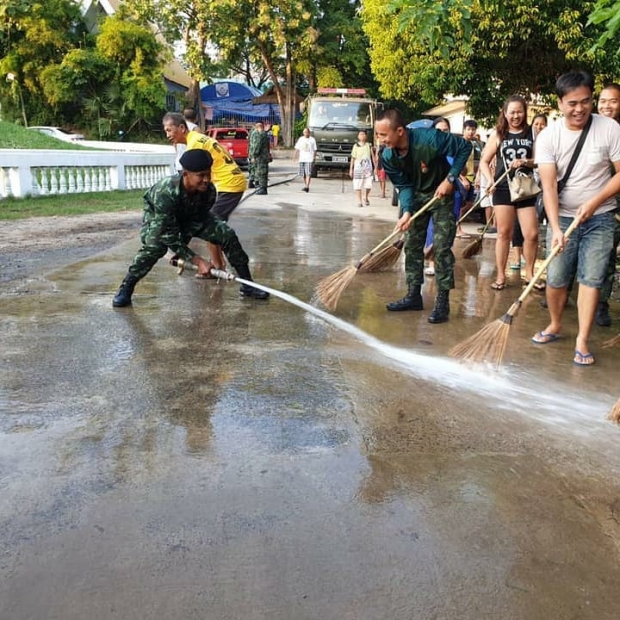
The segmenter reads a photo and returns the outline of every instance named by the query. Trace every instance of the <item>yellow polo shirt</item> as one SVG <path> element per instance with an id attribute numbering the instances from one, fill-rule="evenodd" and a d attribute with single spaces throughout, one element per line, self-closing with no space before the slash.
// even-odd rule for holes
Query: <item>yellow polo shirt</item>
<path id="1" fill-rule="evenodd" d="M 201 133 L 194 131 L 190 131 L 187 135 L 187 150 L 196 149 L 201 149 L 209 152 L 213 158 L 212 175 L 212 181 L 219 192 L 244 192 L 247 188 L 247 181 L 241 170 L 227 150 L 214 139 Z"/>

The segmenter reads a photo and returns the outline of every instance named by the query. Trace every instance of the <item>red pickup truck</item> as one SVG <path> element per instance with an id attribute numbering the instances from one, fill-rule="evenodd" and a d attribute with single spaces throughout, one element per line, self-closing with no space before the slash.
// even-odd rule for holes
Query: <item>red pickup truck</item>
<path id="1" fill-rule="evenodd" d="M 248 154 L 249 148 L 249 133 L 247 129 L 237 127 L 233 128 L 219 127 L 207 129 L 206 135 L 212 137 L 220 144 L 225 147 L 238 165 L 242 167 L 247 167 L 249 162 Z M 270 143 L 269 162 L 270 164 L 273 160 Z"/>
<path id="2" fill-rule="evenodd" d="M 249 132 L 244 128 L 230 128 L 220 127 L 218 128 L 211 128 L 207 130 L 206 134 L 214 139 L 224 147 L 225 147 L 238 165 L 244 167 L 248 166 Z"/>

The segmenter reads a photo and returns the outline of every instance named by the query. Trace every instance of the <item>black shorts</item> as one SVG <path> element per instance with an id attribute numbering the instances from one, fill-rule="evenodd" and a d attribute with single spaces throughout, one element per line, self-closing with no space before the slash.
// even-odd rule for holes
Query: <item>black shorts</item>
<path id="1" fill-rule="evenodd" d="M 227 222 L 228 219 L 239 203 L 243 195 L 243 192 L 218 192 L 216 201 L 210 212 Z"/>
<path id="2" fill-rule="evenodd" d="M 522 201 L 514 202 L 511 201 L 510 194 L 508 189 L 502 189 L 501 186 L 491 195 L 492 206 L 503 205 L 511 205 L 517 209 L 529 207 L 534 207 L 536 203 L 536 197 L 527 199 Z"/>

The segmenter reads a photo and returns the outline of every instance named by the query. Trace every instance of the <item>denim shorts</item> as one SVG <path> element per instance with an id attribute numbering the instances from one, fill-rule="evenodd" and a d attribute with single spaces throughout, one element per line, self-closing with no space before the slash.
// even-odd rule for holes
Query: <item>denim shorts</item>
<path id="1" fill-rule="evenodd" d="M 592 288 L 600 289 L 605 279 L 607 266 L 613 245 L 615 222 L 614 212 L 610 211 L 592 217 L 578 226 L 570 236 L 563 251 L 552 260 L 547 269 L 547 285 L 553 288 L 561 288 L 569 285 L 572 277 L 575 272 L 579 283 Z M 574 220 L 569 217 L 560 217 L 560 227 L 564 232 Z M 551 250 L 552 229 L 548 226 L 546 239 L 547 245 L 547 251 Z"/>

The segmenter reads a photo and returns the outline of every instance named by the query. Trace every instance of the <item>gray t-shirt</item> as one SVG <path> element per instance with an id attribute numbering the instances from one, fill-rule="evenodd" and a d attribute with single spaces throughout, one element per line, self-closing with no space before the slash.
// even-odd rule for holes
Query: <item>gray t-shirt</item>
<path id="1" fill-rule="evenodd" d="M 620 125 L 612 119 L 594 113 L 591 127 L 580 154 L 566 185 L 559 196 L 559 216 L 573 217 L 580 206 L 587 200 L 599 193 L 611 177 L 612 164 L 620 161 Z M 552 124 L 537 136 L 534 161 L 538 164 L 547 164 L 551 163 L 556 165 L 558 181 L 563 178 L 581 133 L 567 128 L 563 117 Z M 597 214 L 616 209 L 616 198 L 611 197 L 600 205 L 595 213 Z"/>

